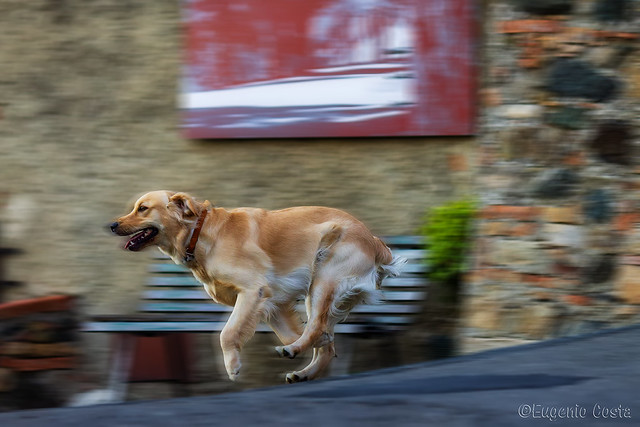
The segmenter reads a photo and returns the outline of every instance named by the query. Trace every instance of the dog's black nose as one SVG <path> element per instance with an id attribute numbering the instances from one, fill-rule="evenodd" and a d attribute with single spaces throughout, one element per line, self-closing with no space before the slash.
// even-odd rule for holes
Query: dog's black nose
<path id="1" fill-rule="evenodd" d="M 119 223 L 118 222 L 114 222 L 109 225 L 108 224 L 108 228 L 112 231 L 111 232 L 115 233 L 117 228 L 119 227 Z"/>

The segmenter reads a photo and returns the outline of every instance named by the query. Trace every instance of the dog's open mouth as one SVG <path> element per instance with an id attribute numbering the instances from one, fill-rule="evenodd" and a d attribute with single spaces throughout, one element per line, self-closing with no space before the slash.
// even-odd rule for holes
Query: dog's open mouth
<path id="1" fill-rule="evenodd" d="M 124 248 L 131 251 L 137 251 L 141 249 L 152 241 L 158 233 L 158 229 L 154 227 L 148 227 L 132 235 L 126 243 L 125 242 Z"/>

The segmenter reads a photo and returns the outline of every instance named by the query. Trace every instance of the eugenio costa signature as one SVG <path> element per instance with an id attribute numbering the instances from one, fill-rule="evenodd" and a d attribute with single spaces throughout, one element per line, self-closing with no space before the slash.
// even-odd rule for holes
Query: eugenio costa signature
<path id="1" fill-rule="evenodd" d="M 572 406 L 551 406 L 540 404 L 523 404 L 518 407 L 518 414 L 521 418 L 544 419 L 551 421 L 559 419 L 584 419 L 588 418 L 601 419 L 628 419 L 632 418 L 631 409 L 622 405 L 609 405 L 597 403 L 592 406 L 585 406 L 577 404 Z"/>

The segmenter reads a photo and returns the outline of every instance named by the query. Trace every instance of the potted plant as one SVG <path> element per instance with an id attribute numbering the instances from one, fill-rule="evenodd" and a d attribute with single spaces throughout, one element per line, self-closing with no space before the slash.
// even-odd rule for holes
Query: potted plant
<path id="1" fill-rule="evenodd" d="M 428 266 L 429 290 L 424 309 L 422 326 L 427 333 L 427 352 L 430 358 L 446 357 L 455 354 L 455 338 L 460 308 L 461 277 L 466 268 L 466 264 L 472 239 L 472 224 L 476 211 L 475 204 L 470 200 L 464 199 L 449 202 L 431 209 L 425 214 L 419 233 L 423 236 L 428 255 L 425 261 Z"/>

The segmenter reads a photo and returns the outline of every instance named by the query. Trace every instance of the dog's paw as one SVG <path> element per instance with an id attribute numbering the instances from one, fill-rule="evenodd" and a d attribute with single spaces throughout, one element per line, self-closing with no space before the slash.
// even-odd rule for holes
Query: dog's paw
<path id="1" fill-rule="evenodd" d="M 228 376 L 231 381 L 235 382 L 237 381 L 240 374 L 241 363 L 237 363 L 235 366 L 231 367 L 227 366 L 226 369 Z"/>
<path id="2" fill-rule="evenodd" d="M 228 372 L 228 376 L 231 381 L 236 382 L 239 376 L 240 372 L 240 370 L 238 369 L 230 372 Z"/>
<path id="3" fill-rule="evenodd" d="M 279 346 L 275 348 L 276 352 L 281 356 L 279 357 L 287 357 L 291 359 L 295 358 L 296 357 L 296 353 L 289 347 L 291 346 Z"/>
<path id="4" fill-rule="evenodd" d="M 287 383 L 290 384 L 299 382 L 303 382 L 308 380 L 308 377 L 305 375 L 299 375 L 301 374 L 294 372 L 290 372 L 292 373 L 287 373 L 285 377 Z"/>

